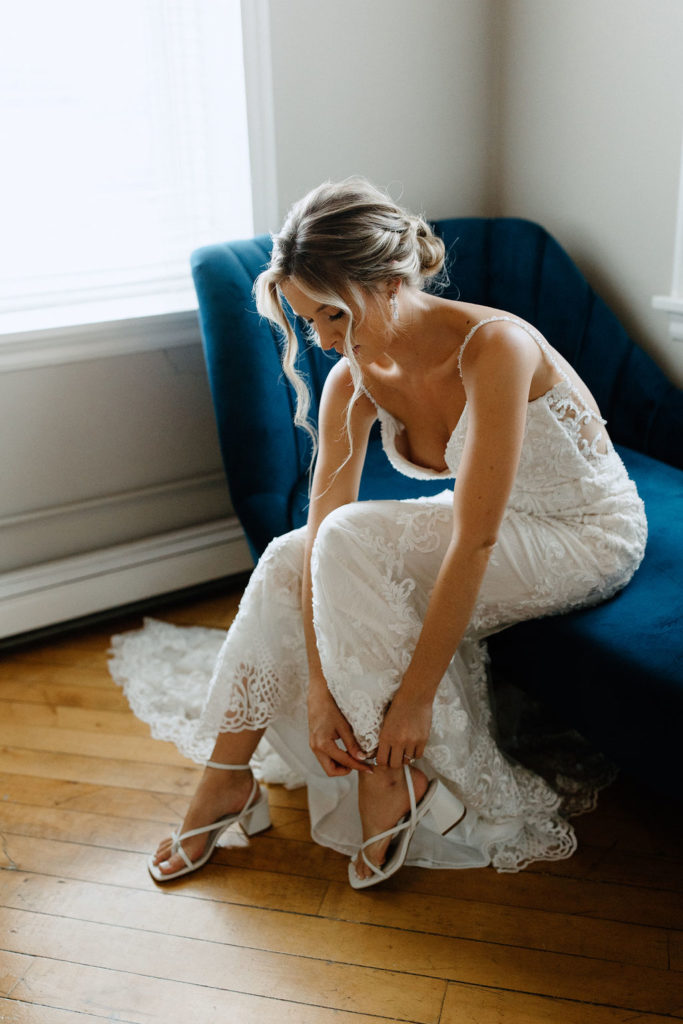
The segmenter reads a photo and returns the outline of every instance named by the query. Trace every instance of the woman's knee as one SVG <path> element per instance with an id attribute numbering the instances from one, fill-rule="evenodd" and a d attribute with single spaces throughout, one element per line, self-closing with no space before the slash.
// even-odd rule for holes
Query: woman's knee
<path id="1" fill-rule="evenodd" d="M 375 503 L 363 502 L 356 502 L 341 506 L 331 511 L 319 526 L 313 548 L 313 565 L 321 566 L 330 561 L 347 561 L 367 543 L 370 527 L 369 506 Z"/>
<path id="2" fill-rule="evenodd" d="M 305 553 L 306 535 L 306 528 L 300 528 L 274 538 L 268 545 L 260 557 L 252 577 L 268 577 L 274 574 L 278 576 L 285 574 L 300 578 L 302 573 Z"/>

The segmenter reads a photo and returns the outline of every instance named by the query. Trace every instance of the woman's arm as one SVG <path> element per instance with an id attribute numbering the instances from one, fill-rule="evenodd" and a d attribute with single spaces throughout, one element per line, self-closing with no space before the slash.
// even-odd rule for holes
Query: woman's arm
<path id="1" fill-rule="evenodd" d="M 350 445 L 346 422 L 348 402 L 353 392 L 351 373 L 346 360 L 340 360 L 328 375 L 321 398 L 319 418 L 319 450 L 313 478 L 307 525 L 307 537 L 302 586 L 302 605 L 309 671 L 309 690 L 308 701 L 310 745 L 327 774 L 333 776 L 348 774 L 352 769 L 369 770 L 362 760 L 364 756 L 355 739 L 351 728 L 328 690 L 320 661 L 313 623 L 312 592 L 310 566 L 311 554 L 320 524 L 329 513 L 339 507 L 357 500 L 361 475 L 371 426 L 377 415 L 374 405 L 367 396 L 361 395 L 354 405 L 351 416 L 350 430 L 353 446 L 348 460 Z M 338 738 L 344 743 L 344 751 L 336 744 Z"/>
<path id="2" fill-rule="evenodd" d="M 523 440 L 531 381 L 539 362 L 539 350 L 513 329 L 489 329 L 485 337 L 474 337 L 463 357 L 463 379 L 468 399 L 468 423 L 466 440 L 454 490 L 452 536 L 433 589 L 413 657 L 383 722 L 377 754 L 377 763 L 398 767 L 407 757 L 421 757 L 428 739 L 436 690 L 468 626 L 517 471 Z"/>

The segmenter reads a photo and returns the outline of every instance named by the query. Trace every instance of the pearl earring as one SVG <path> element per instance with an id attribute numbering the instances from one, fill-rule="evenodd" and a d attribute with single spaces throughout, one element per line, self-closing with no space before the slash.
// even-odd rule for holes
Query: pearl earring
<path id="1" fill-rule="evenodd" d="M 391 315 L 393 320 L 396 321 L 399 319 L 399 312 L 397 295 L 396 291 L 390 294 L 390 299 Z"/>

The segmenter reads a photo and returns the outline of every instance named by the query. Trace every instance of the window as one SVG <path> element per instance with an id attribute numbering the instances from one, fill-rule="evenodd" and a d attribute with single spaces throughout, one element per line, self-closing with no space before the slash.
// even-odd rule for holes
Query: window
<path id="1" fill-rule="evenodd" d="M 0 216 L 3 238 L 0 259 L 0 317 L 9 331 L 85 321 L 77 309 L 94 304 L 166 312 L 187 307 L 191 286 L 188 255 L 195 246 L 225 238 L 251 236 L 254 231 L 239 0 L 24 0 L 4 19 L 0 42 L 0 120 L 4 153 L 0 181 Z"/>
<path id="2" fill-rule="evenodd" d="M 672 338 L 679 341 L 683 341 L 683 148 L 682 146 L 679 186 L 679 191 L 674 250 L 674 264 L 671 291 L 670 295 L 658 296 L 653 297 L 653 306 L 669 313 L 670 319 L 670 333 Z"/>

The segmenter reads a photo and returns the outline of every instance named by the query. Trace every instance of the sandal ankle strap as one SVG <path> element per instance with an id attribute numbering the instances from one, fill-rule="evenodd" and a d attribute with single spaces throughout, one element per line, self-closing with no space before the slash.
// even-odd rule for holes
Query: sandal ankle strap
<path id="1" fill-rule="evenodd" d="M 241 765 L 220 763 L 209 760 L 205 761 L 205 767 L 208 767 L 225 770 L 251 770 L 251 764 Z"/>

